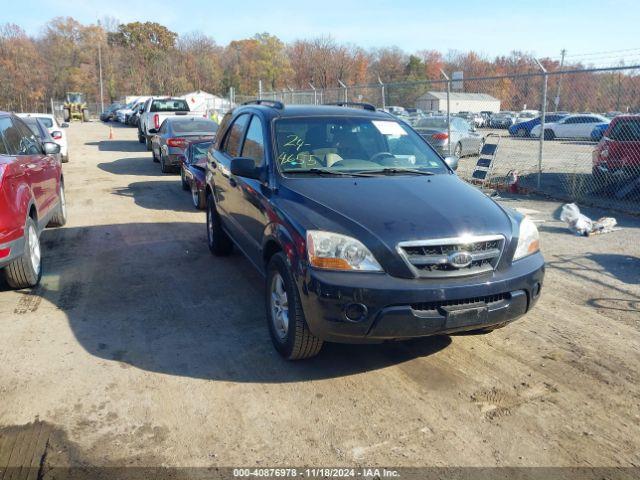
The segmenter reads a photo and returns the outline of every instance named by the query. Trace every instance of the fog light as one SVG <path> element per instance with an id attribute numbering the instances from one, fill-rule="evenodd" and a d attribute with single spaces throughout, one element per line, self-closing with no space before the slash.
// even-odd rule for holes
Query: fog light
<path id="1" fill-rule="evenodd" d="M 366 306 L 362 304 L 353 303 L 347 305 L 344 310 L 344 313 L 347 320 L 353 322 L 357 322 L 362 320 L 367 317 L 368 310 Z"/>

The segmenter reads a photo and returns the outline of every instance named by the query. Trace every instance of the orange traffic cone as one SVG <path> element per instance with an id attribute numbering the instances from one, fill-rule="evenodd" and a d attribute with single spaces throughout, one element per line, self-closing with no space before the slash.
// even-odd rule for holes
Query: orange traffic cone
<path id="1" fill-rule="evenodd" d="M 112 140 L 114 138 L 113 135 L 113 129 L 110 125 L 109 130 L 109 140 Z"/>

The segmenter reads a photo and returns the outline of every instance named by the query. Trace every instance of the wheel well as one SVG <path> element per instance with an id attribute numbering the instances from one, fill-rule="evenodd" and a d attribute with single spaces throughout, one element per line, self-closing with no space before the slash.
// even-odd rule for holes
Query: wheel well
<path id="1" fill-rule="evenodd" d="M 263 256 L 264 264 L 267 265 L 271 257 L 278 252 L 282 251 L 282 249 L 278 243 L 273 240 L 268 241 L 263 250 Z"/>

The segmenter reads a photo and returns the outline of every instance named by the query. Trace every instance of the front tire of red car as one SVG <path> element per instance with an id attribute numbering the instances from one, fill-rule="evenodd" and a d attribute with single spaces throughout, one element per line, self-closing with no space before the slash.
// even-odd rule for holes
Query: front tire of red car
<path id="1" fill-rule="evenodd" d="M 18 289 L 33 287 L 39 283 L 42 275 L 42 263 L 40 245 L 36 224 L 33 219 L 29 217 L 25 225 L 25 243 L 23 255 L 18 258 L 4 268 L 5 279 L 7 283 L 11 288 Z"/>
<path id="2" fill-rule="evenodd" d="M 274 346 L 279 353 L 287 360 L 297 360 L 310 358 L 316 356 L 322 348 L 323 341 L 311 333 L 305 318 L 300 299 L 284 253 L 278 252 L 270 258 L 267 268 L 267 275 L 265 293 L 266 307 L 269 332 Z"/>
<path id="3" fill-rule="evenodd" d="M 62 183 L 60 187 L 59 198 L 60 199 L 55 213 L 47 225 L 47 227 L 61 227 L 65 225 L 67 221 L 67 214 L 66 199 L 64 191 L 64 186 Z"/>

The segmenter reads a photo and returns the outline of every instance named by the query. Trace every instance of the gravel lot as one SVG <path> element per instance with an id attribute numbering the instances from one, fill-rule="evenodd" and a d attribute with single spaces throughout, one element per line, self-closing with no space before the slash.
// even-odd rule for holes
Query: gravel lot
<path id="1" fill-rule="evenodd" d="M 327 345 L 319 357 L 301 364 L 281 361 L 269 342 L 263 304 L 263 280 L 240 254 L 214 259 L 206 248 L 204 213 L 193 210 L 188 193 L 181 191 L 178 175 L 163 175 L 137 140 L 135 129 L 114 127 L 115 140 L 109 141 L 105 124 L 73 124 L 69 130 L 71 163 L 64 165 L 70 221 L 65 228 L 43 232 L 45 272 L 42 285 L 30 292 L 0 287 L 0 468 L 16 458 L 7 439 L 22 436 L 27 424 L 46 425 L 48 443 L 34 449 L 33 459 L 53 466 L 77 462 L 101 465 L 244 466 L 360 465 L 423 466 L 640 466 L 640 219 L 616 215 L 623 231 L 589 238 L 574 237 L 555 216 L 559 203 L 518 197 L 502 200 L 531 214 L 540 224 L 548 270 L 541 300 L 529 316 L 487 336 L 434 337 L 405 343 L 368 346 Z M 586 209 L 594 218 L 608 213 Z"/>

